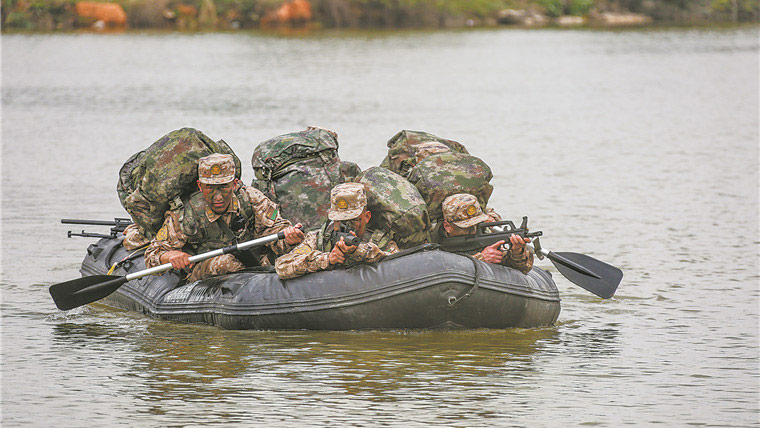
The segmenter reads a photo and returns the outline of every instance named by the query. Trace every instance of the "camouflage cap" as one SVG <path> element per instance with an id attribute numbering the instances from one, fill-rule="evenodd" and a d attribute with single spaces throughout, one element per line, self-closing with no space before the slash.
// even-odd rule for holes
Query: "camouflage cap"
<path id="1" fill-rule="evenodd" d="M 449 196 L 443 201 L 442 208 L 444 219 L 445 220 L 461 228 L 467 228 L 485 221 L 489 221 L 489 217 L 483 213 L 477 199 L 473 194 L 462 193 Z"/>
<path id="2" fill-rule="evenodd" d="M 331 206 L 328 214 L 328 218 L 333 221 L 351 220 L 359 216 L 365 209 L 367 202 L 365 190 L 363 185 L 359 183 L 344 183 L 336 186 L 332 189 L 330 198 Z"/>
<path id="3" fill-rule="evenodd" d="M 444 144 L 439 142 L 431 141 L 414 146 L 416 160 L 419 164 L 420 161 L 433 154 L 441 153 L 445 152 L 449 152 L 452 150 Z"/>
<path id="4" fill-rule="evenodd" d="M 235 163 L 233 157 L 227 154 L 212 153 L 214 154 L 199 159 L 198 168 L 199 182 L 207 184 L 225 184 L 233 181 L 236 177 Z"/>

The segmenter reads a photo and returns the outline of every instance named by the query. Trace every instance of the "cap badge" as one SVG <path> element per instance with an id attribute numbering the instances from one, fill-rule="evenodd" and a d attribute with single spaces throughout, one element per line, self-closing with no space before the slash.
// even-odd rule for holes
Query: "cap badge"
<path id="1" fill-rule="evenodd" d="M 474 205 L 470 205 L 467 209 L 466 211 L 467 215 L 472 216 L 473 216 L 477 213 L 477 209 Z"/>
<path id="2" fill-rule="evenodd" d="M 336 203 L 336 206 L 340 209 L 346 209 L 348 206 L 348 202 L 344 199 L 338 199 Z"/>
<path id="3" fill-rule="evenodd" d="M 221 167 L 218 165 L 213 165 L 210 169 L 211 174 L 216 175 L 220 174 L 221 172 Z"/>

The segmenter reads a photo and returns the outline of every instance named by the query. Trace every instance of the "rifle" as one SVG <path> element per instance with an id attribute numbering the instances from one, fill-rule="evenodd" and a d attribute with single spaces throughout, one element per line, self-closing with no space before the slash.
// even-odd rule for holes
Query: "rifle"
<path id="1" fill-rule="evenodd" d="M 472 235 L 449 237 L 441 237 L 440 246 L 445 250 L 453 252 L 470 252 L 478 251 L 499 241 L 503 240 L 509 245 L 509 237 L 513 234 L 526 238 L 535 238 L 532 245 L 527 243 L 526 248 L 533 253 L 540 259 L 547 257 L 562 275 L 573 283 L 602 298 L 609 298 L 613 296 L 623 277 L 623 272 L 616 267 L 583 254 L 568 252 L 553 252 L 542 248 L 538 238 L 543 235 L 541 231 L 529 232 L 527 226 L 527 217 L 523 217 L 522 225 L 518 228 L 510 221 L 504 221 L 484 223 L 479 224 L 476 233 Z M 491 227 L 500 227 L 501 231 L 490 232 Z"/>
<path id="2" fill-rule="evenodd" d="M 91 220 L 69 219 L 61 219 L 61 223 L 66 224 L 77 224 L 101 226 L 112 226 L 109 235 L 98 233 L 85 232 L 83 229 L 81 233 L 73 233 L 72 231 L 68 231 L 68 237 L 71 238 L 72 236 L 85 237 L 110 238 L 115 238 L 121 234 L 122 234 L 126 227 L 132 224 L 132 220 L 128 218 L 114 218 L 114 221 Z"/>
<path id="3" fill-rule="evenodd" d="M 525 215 L 519 228 L 511 221 L 486 222 L 477 225 L 477 229 L 475 234 L 470 235 L 447 237 L 441 237 L 440 244 L 443 250 L 453 252 L 464 252 L 479 251 L 502 240 L 505 241 L 505 245 L 510 245 L 510 236 L 514 234 L 524 238 L 531 238 L 538 237 L 543 235 L 542 231 L 529 232 L 527 225 L 529 218 Z M 498 226 L 500 230 L 492 230 L 490 229 Z"/>
<path id="4" fill-rule="evenodd" d="M 331 242 L 335 245 L 343 238 L 346 245 L 351 246 L 356 246 L 360 244 L 360 239 L 356 236 L 350 233 L 351 229 L 344 223 L 341 223 L 339 231 L 333 230 L 331 234 Z"/>

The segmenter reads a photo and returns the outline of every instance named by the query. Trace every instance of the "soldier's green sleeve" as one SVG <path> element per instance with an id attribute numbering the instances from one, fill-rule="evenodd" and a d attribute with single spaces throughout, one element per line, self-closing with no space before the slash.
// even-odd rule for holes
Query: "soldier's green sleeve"
<path id="1" fill-rule="evenodd" d="M 244 194 L 248 199 L 253 209 L 255 226 L 254 235 L 256 238 L 278 233 L 288 227 L 292 226 L 291 222 L 283 218 L 280 214 L 277 204 L 270 199 L 257 189 L 243 185 Z M 284 239 L 267 244 L 277 256 L 287 253 L 292 247 L 286 244 Z"/>
<path id="2" fill-rule="evenodd" d="M 313 231 L 306 234 L 305 239 L 289 253 L 277 258 L 275 264 L 275 268 L 277 273 L 281 279 L 289 279 L 301 276 L 310 273 L 329 269 L 329 253 L 316 250 L 317 245 L 317 232 Z"/>

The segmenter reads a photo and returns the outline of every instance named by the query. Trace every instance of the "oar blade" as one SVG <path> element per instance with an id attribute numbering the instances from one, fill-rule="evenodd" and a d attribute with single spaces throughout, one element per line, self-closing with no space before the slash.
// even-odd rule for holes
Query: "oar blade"
<path id="1" fill-rule="evenodd" d="M 50 286 L 49 291 L 57 307 L 62 310 L 69 310 L 101 299 L 111 294 L 128 280 L 123 276 L 101 275 L 93 275 L 68 281 Z"/>
<path id="2" fill-rule="evenodd" d="M 573 283 L 602 298 L 611 298 L 617 289 L 623 277 L 623 272 L 616 267 L 583 254 L 568 252 L 550 252 L 548 256 L 560 273 Z"/>

